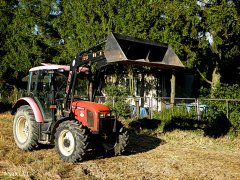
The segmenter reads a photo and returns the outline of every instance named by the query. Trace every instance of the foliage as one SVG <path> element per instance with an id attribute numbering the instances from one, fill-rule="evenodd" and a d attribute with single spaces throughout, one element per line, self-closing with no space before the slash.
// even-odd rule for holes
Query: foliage
<path id="1" fill-rule="evenodd" d="M 232 131 L 233 133 L 238 135 L 240 131 L 240 118 L 239 114 L 240 110 L 240 106 L 238 104 L 238 107 L 234 110 L 232 110 L 229 116 L 230 121 L 232 125 Z"/>
<path id="2" fill-rule="evenodd" d="M 60 9 L 61 14 L 55 17 L 52 22 L 54 27 L 58 33 L 60 37 L 62 43 L 58 46 L 60 55 L 54 57 L 53 62 L 62 62 L 69 63 L 72 58 L 80 51 L 93 45 L 97 44 L 106 39 L 106 36 L 112 31 L 114 31 L 114 27 L 115 15 L 118 4 L 114 0 L 108 1 L 102 1 L 96 0 L 90 1 L 84 0 L 80 2 L 76 0 L 72 0 L 71 2 L 66 1 L 62 1 L 58 4 Z"/>
<path id="3" fill-rule="evenodd" d="M 6 112 L 10 110 L 12 107 L 13 106 L 9 103 L 5 101 L 0 101 L 0 113 Z"/>
<path id="4" fill-rule="evenodd" d="M 239 84 L 231 84 L 233 85 L 226 84 L 220 83 L 222 84 L 218 84 L 217 89 L 214 94 L 214 97 L 220 99 L 240 99 L 240 88 Z M 201 98 L 210 98 L 210 91 L 209 89 L 205 87 L 201 87 L 199 91 L 200 91 L 200 94 Z"/>
<path id="5" fill-rule="evenodd" d="M 176 129 L 189 129 L 189 130 L 193 129 L 197 129 L 198 124 L 196 113 L 193 111 L 188 112 L 186 108 L 184 107 L 173 107 L 175 108 L 165 109 L 160 112 L 154 112 L 153 114 L 153 118 L 161 120 L 161 125 L 159 126 L 160 130 L 164 132 L 169 131 Z"/>
<path id="6" fill-rule="evenodd" d="M 212 106 L 209 106 L 208 111 L 207 113 L 203 114 L 202 118 L 206 123 L 204 130 L 205 135 L 207 135 L 214 138 L 217 138 L 227 134 L 229 131 L 232 125 L 230 121 L 228 119 L 225 113 L 220 109 L 214 105 L 210 105 Z"/>
<path id="7" fill-rule="evenodd" d="M 224 84 L 220 84 L 222 85 L 219 85 L 217 90 L 214 96 L 220 100 L 214 101 L 206 100 L 202 100 L 201 103 L 206 104 L 209 106 L 209 112 L 206 114 L 210 116 L 214 116 L 215 112 L 220 112 L 224 120 L 224 116 L 226 116 L 231 124 L 231 131 L 235 133 L 238 133 L 240 130 L 240 115 L 239 117 L 240 109 L 240 102 L 238 101 L 234 101 L 235 98 L 235 100 L 240 99 L 240 87 L 238 84 L 230 85 Z"/>
<path id="8" fill-rule="evenodd" d="M 165 109 L 160 112 L 154 112 L 153 118 L 161 120 L 161 124 L 159 125 L 159 129 L 164 132 L 171 131 L 175 129 L 190 130 L 197 131 L 201 131 L 205 133 L 203 134 L 210 137 L 217 138 L 223 136 L 227 134 L 233 134 L 237 135 L 239 133 L 240 127 L 239 111 L 240 109 L 237 103 L 229 105 L 229 118 L 227 117 L 226 110 L 226 106 L 225 102 L 221 103 L 218 101 L 206 101 L 209 103 L 205 103 L 208 107 L 206 112 L 201 112 L 199 117 L 196 111 L 192 109 L 189 113 L 186 108 L 181 107 L 177 107 L 177 106 L 172 109 Z"/>
<path id="9" fill-rule="evenodd" d="M 126 102 L 126 98 L 128 94 L 128 93 L 125 87 L 118 85 L 110 84 L 106 86 L 105 89 L 104 89 L 107 96 L 106 104 L 113 110 L 117 112 L 120 116 L 125 117 L 130 115 L 130 107 L 128 103 Z"/>
<path id="10" fill-rule="evenodd" d="M 27 72 L 30 67 L 34 66 L 46 61 L 50 62 L 53 57 L 57 55 L 57 52 L 54 46 L 56 45 L 56 34 L 54 34 L 50 21 L 51 17 L 51 1 L 40 1 L 36 0 L 32 1 L 27 1 L 24 0 L 20 1 L 6 2 L 8 9 L 4 8 L 3 11 L 7 11 L 7 15 L 10 19 L 7 26 L 4 34 L 5 38 L 2 47 L 4 49 L 5 53 L 2 54 L 0 64 L 1 68 L 1 72 L 0 76 L 8 82 L 15 85 L 19 85 L 22 77 Z"/>
<path id="11" fill-rule="evenodd" d="M 203 28 L 204 38 L 210 38 L 212 42 L 208 43 L 205 41 L 201 41 L 200 46 L 203 51 L 198 58 L 196 62 L 196 67 L 204 73 L 201 74 L 206 83 L 210 83 L 211 87 L 211 97 L 215 98 L 215 94 L 217 87 L 221 82 L 234 83 L 239 83 L 239 75 L 237 68 L 238 60 L 240 54 L 239 43 L 240 32 L 239 30 L 240 24 L 239 17 L 240 17 L 234 1 L 229 1 L 225 0 L 221 1 L 213 0 L 203 6 L 202 21 L 201 25 Z M 231 78 L 233 77 L 238 77 L 238 78 Z"/>
<path id="12" fill-rule="evenodd" d="M 26 75 L 29 68 L 43 62 L 69 64 L 72 58 L 80 51 L 92 45 L 94 45 L 104 40 L 110 32 L 114 32 L 157 41 L 170 44 L 183 62 L 188 68 L 197 69 L 203 78 L 202 84 L 206 87 L 205 81 L 210 83 L 216 93 L 216 87 L 222 82 L 232 84 L 238 84 L 240 79 L 238 71 L 240 51 L 239 45 L 240 35 L 240 23 L 239 2 L 226 0 L 221 1 L 215 0 L 201 2 L 196 0 L 186 0 L 182 1 L 176 0 L 134 0 L 130 1 L 122 0 L 117 1 L 111 0 L 107 1 L 93 0 L 92 1 L 84 0 L 80 2 L 76 0 L 66 1 L 55 1 L 50 0 L 42 1 L 38 0 L 28 1 L 24 0 L 18 1 L 12 1 L 0 0 L 0 84 L 8 83 L 17 87 L 21 86 L 21 78 Z"/>
<path id="13" fill-rule="evenodd" d="M 219 85 L 216 94 L 215 92 L 215 97 L 221 99 L 240 99 L 240 85 L 238 84 L 229 85 L 227 84 L 222 84 L 220 85 Z"/>
<path id="14" fill-rule="evenodd" d="M 231 133 L 235 134 L 239 134 L 240 128 L 240 120 L 239 118 L 240 106 L 239 102 L 235 101 L 222 101 L 218 100 L 220 101 L 202 101 L 202 103 L 206 104 L 208 107 L 207 113 L 205 115 L 204 113 L 204 118 L 210 123 L 208 124 L 213 126 L 211 127 L 215 127 L 215 129 L 213 128 L 211 129 L 210 127 L 210 131 L 216 132 L 216 134 L 219 134 L 218 128 L 227 128 L 230 132 Z"/>

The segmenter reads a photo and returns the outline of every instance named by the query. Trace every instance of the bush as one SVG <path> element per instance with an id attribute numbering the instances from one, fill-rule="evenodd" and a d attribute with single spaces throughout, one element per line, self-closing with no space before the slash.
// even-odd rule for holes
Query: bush
<path id="1" fill-rule="evenodd" d="M 240 129 L 240 115 L 239 117 L 240 107 L 239 102 L 229 101 L 226 104 L 226 101 L 222 101 L 218 100 L 220 101 L 208 101 L 202 102 L 208 106 L 208 110 L 207 111 L 204 115 L 203 117 L 206 121 L 213 125 L 212 123 L 216 123 L 215 124 L 214 126 L 217 128 L 223 124 L 225 124 L 226 128 L 231 128 L 227 130 L 231 133 L 238 134 L 238 133 Z M 219 125 L 216 124 L 219 123 Z"/>
<path id="2" fill-rule="evenodd" d="M 161 120 L 161 125 L 159 126 L 160 130 L 164 132 L 169 131 L 173 131 L 171 130 L 177 129 L 194 130 L 200 128 L 201 124 L 202 125 L 200 121 L 197 121 L 197 117 L 195 112 L 193 111 L 188 112 L 186 108 L 184 107 L 175 107 L 171 109 L 165 109 L 160 112 L 154 112 L 153 114 L 153 118 Z"/>
<path id="3" fill-rule="evenodd" d="M 0 92 L 1 96 L 0 101 L 0 112 L 3 112 L 8 111 L 12 109 L 12 106 L 17 100 L 18 99 L 24 95 L 25 91 L 21 89 L 17 89 L 16 87 L 9 88 L 11 87 L 6 87 L 4 90 L 4 86 L 0 86 Z"/>
<path id="4" fill-rule="evenodd" d="M 221 84 L 218 88 L 214 95 L 216 99 L 222 99 L 224 100 L 210 101 L 212 100 L 206 101 L 201 100 L 201 103 L 209 105 L 208 106 L 208 112 L 205 116 L 206 119 L 208 115 L 209 117 L 207 121 L 213 123 L 214 118 L 215 120 L 214 124 L 215 123 L 214 127 L 218 123 L 219 123 L 219 127 L 224 122 L 228 124 L 227 121 L 231 124 L 231 127 L 229 131 L 231 133 L 238 134 L 240 130 L 240 101 L 230 101 L 233 99 L 240 99 L 240 87 L 238 84 L 230 85 L 225 84 Z M 227 99 L 231 99 L 228 102 Z M 219 120 L 222 119 L 221 121 Z M 217 134 L 217 129 L 216 132 Z"/>
<path id="5" fill-rule="evenodd" d="M 216 106 L 212 105 L 207 112 L 207 113 L 202 114 L 201 118 L 198 118 L 197 113 L 193 110 L 189 112 L 184 108 L 175 107 L 172 109 L 166 109 L 160 112 L 154 112 L 153 115 L 155 119 L 157 119 L 161 120 L 161 124 L 159 127 L 162 132 L 172 131 L 172 130 L 176 129 L 187 130 L 191 130 L 195 131 L 195 130 L 204 132 L 204 135 L 215 138 L 226 135 L 229 131 L 232 126 L 231 122 L 228 120 L 226 116 L 220 108 L 219 110 Z"/>
<path id="6" fill-rule="evenodd" d="M 214 98 L 225 99 L 240 99 L 240 86 L 237 84 L 230 85 L 226 84 L 223 84 L 219 85 L 217 90 L 214 95 L 216 97 Z"/>
<path id="7" fill-rule="evenodd" d="M 113 110 L 117 112 L 120 116 L 125 117 L 130 115 L 130 107 L 128 103 L 126 102 L 126 98 L 128 94 L 126 88 L 121 86 L 115 85 L 109 85 L 104 89 L 108 97 L 107 96 L 106 104 Z"/>
<path id="8" fill-rule="evenodd" d="M 14 104 L 18 99 L 26 94 L 26 91 L 22 89 L 17 89 L 15 86 L 13 89 L 9 89 L 3 90 L 2 88 L 1 92 L 0 90 L 1 96 L 0 102 L 5 103 Z"/>
<path id="9" fill-rule="evenodd" d="M 206 125 L 204 129 L 204 134 L 211 137 L 216 138 L 226 135 L 229 131 L 232 125 L 231 123 L 226 116 L 226 115 L 220 108 L 219 110 L 217 106 L 211 105 L 207 113 L 204 114 L 202 118 L 205 122 Z"/>
<path id="10" fill-rule="evenodd" d="M 11 110 L 12 106 L 13 105 L 7 102 L 0 102 L 0 113 L 1 113 Z"/>

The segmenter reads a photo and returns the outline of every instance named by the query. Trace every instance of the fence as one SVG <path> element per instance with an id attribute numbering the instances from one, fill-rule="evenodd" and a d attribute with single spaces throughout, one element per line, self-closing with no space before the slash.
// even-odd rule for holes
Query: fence
<path id="1" fill-rule="evenodd" d="M 215 103 L 222 104 L 222 110 L 226 112 L 225 113 L 227 117 L 228 119 L 229 117 L 229 115 L 231 110 L 235 108 L 232 107 L 236 107 L 239 106 L 240 106 L 240 101 L 240 99 L 201 99 L 200 101 L 201 103 L 210 104 Z M 239 119 L 240 117 L 240 112 L 238 111 L 239 115 Z M 240 107 L 239 107 L 239 109 L 240 111 Z"/>
<path id="2" fill-rule="evenodd" d="M 227 119 L 232 111 L 237 109 L 237 111 L 239 118 L 239 122 L 240 120 L 240 99 L 214 99 L 194 98 L 175 98 L 175 101 L 174 106 L 177 107 L 185 107 L 188 112 L 193 109 L 200 120 L 202 112 L 207 112 L 211 105 L 212 104 L 217 103 L 221 109 L 226 115 Z M 170 97 L 128 97 L 122 101 L 129 105 L 130 109 L 130 115 L 133 117 L 141 117 L 139 118 L 147 117 L 151 119 L 153 118 L 153 112 L 160 112 L 165 109 L 171 108 Z M 110 102 L 111 106 L 114 107 L 116 102 L 120 99 L 118 97 L 102 96 L 97 96 L 95 99 L 96 102 L 102 103 L 106 103 L 106 101 Z M 19 91 L 18 93 L 14 93 L 10 96 L 6 97 L 0 93 L 0 101 L 4 100 L 5 98 L 10 99 L 14 102 L 19 98 L 23 96 L 24 92 L 25 91 Z"/>
<path id="3" fill-rule="evenodd" d="M 141 118 L 144 117 L 148 117 L 152 120 L 154 110 L 155 111 L 160 112 L 165 109 L 171 108 L 170 97 L 127 97 L 125 101 L 126 102 L 128 103 L 131 108 L 132 112 L 130 113 L 134 116 L 137 116 Z M 233 106 L 240 106 L 240 99 L 209 99 L 189 98 L 175 98 L 175 101 L 174 106 L 177 107 L 184 107 L 189 112 L 193 109 L 200 120 L 202 112 L 208 113 L 207 112 L 210 107 L 209 107 L 211 103 L 225 104 L 225 107 L 223 104 L 221 109 L 226 115 L 228 119 L 230 111 L 233 109 Z M 100 103 L 106 103 L 106 100 L 111 101 L 111 106 L 112 104 L 113 108 L 116 102 L 116 97 L 102 96 L 97 96 L 95 100 Z M 240 111 L 239 113 L 239 118 L 240 116 Z"/>

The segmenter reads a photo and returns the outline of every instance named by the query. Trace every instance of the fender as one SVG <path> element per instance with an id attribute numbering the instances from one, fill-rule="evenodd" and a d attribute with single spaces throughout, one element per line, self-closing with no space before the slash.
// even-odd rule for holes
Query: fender
<path id="1" fill-rule="evenodd" d="M 71 119 L 70 117 L 64 117 L 56 121 L 51 131 L 51 134 L 54 135 L 55 135 L 56 131 L 56 130 L 61 123 L 68 120 L 72 120 Z"/>
<path id="2" fill-rule="evenodd" d="M 23 105 L 30 105 L 31 109 L 32 108 L 35 118 L 36 121 L 40 123 L 43 123 L 44 122 L 42 113 L 41 112 L 39 107 L 33 98 L 29 97 L 22 97 L 24 98 L 20 98 L 13 106 L 13 108 L 11 114 L 14 115 L 18 108 Z"/>

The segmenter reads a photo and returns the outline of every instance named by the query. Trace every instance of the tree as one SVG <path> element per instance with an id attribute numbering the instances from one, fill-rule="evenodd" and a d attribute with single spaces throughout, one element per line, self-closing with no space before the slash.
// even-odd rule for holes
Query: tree
<path id="1" fill-rule="evenodd" d="M 5 11 L 11 15 L 10 21 L 8 23 L 5 33 L 5 38 L 2 45 L 6 53 L 2 55 L 0 64 L 2 68 L 1 77 L 12 83 L 16 83 L 12 80 L 16 79 L 21 78 L 21 74 L 27 72 L 29 68 L 35 65 L 39 65 L 40 62 L 44 62 L 46 61 L 51 62 L 52 57 L 56 55 L 57 53 L 55 46 L 58 42 L 56 39 L 56 35 L 53 33 L 50 21 L 51 4 L 50 1 L 38 1 L 40 0 L 28 1 L 23 0 L 21 1 L 16 1 L 13 3 L 6 2 L 6 7 L 10 7 L 7 10 L 5 7 Z"/>
<path id="2" fill-rule="evenodd" d="M 80 2 L 76 0 L 69 1 L 61 1 L 59 5 L 61 12 L 63 13 L 53 20 L 53 27 L 56 28 L 62 40 L 62 45 L 59 45 L 59 49 L 60 55 L 53 58 L 57 62 L 62 62 L 69 63 L 72 58 L 79 52 L 106 39 L 106 36 L 112 31 L 114 31 L 114 23 L 117 3 L 113 0 L 109 1 L 93 0 L 92 1 L 84 0 Z"/>
<path id="3" fill-rule="evenodd" d="M 205 82 L 209 83 L 211 87 L 211 97 L 214 97 L 214 94 L 218 86 L 221 82 L 230 83 L 236 83 L 238 78 L 232 78 L 235 77 L 239 77 L 239 73 L 236 68 L 240 66 L 238 58 L 240 54 L 239 43 L 239 22 L 240 24 L 239 15 L 239 10 L 236 8 L 239 7 L 239 2 L 223 0 L 225 1 L 210 0 L 205 3 L 199 3 L 199 1 L 182 0 L 182 1 L 177 0 L 171 1 L 156 1 L 152 1 L 152 6 L 156 9 L 154 16 L 159 19 L 155 21 L 149 32 L 151 38 L 163 42 L 169 43 L 184 62 L 185 65 L 190 68 L 197 69 L 200 74 L 203 78 Z"/>
<path id="4" fill-rule="evenodd" d="M 220 84 L 222 79 L 226 82 L 235 82 L 237 81 L 232 81 L 232 77 L 238 75 L 235 73 L 238 73 L 236 67 L 238 63 L 239 67 L 239 61 L 238 59 L 240 55 L 239 41 L 240 37 L 240 17 L 238 13 L 237 7 L 233 1 L 226 1 L 228 0 L 218 1 L 212 0 L 204 7 L 204 11 L 202 17 L 202 26 L 204 30 L 205 40 L 207 33 L 211 35 L 212 39 L 212 43 L 204 41 L 203 42 L 205 45 L 202 44 L 206 51 L 208 51 L 205 57 L 197 59 L 197 67 L 201 69 L 208 73 L 206 70 L 207 68 L 212 75 L 211 80 L 207 80 L 207 78 L 202 75 L 206 82 L 208 82 L 211 86 L 211 97 L 214 97 L 217 88 Z"/>
<path id="5" fill-rule="evenodd" d="M 0 72 L 0 76 L 2 75 L 4 70 L 5 70 L 6 66 L 4 66 L 4 63 L 2 57 L 6 55 L 9 52 L 5 49 L 4 44 L 7 39 L 7 34 L 8 26 L 11 22 L 13 18 L 14 2 L 12 0 L 12 3 L 9 3 L 5 0 L 0 0 L 0 34 L 0 55 L 1 61 Z"/>
<path id="6" fill-rule="evenodd" d="M 0 49 L 1 57 L 0 66 L 1 68 L 0 77 L 9 79 L 9 73 L 18 80 L 23 72 L 25 75 L 29 68 L 44 62 L 69 64 L 72 58 L 79 52 L 106 39 L 107 35 L 112 32 L 148 39 L 170 44 L 187 67 L 197 69 L 205 81 L 211 85 L 212 93 L 212 97 L 218 84 L 222 82 L 227 83 L 234 83 L 238 82 L 239 73 L 236 69 L 239 65 L 239 35 L 240 27 L 239 15 L 240 17 L 238 1 L 222 0 L 209 0 L 201 3 L 197 0 L 131 0 L 133 1 L 120 0 L 116 1 L 112 0 L 83 0 L 80 2 L 76 0 L 64 1 L 48 0 L 44 1 L 36 0 L 31 1 L 21 0 L 12 1 L 0 0 L 0 13 L 1 17 L 0 30 L 0 35 L 1 45 Z M 209 37 L 212 37 L 212 42 L 209 41 Z"/>

